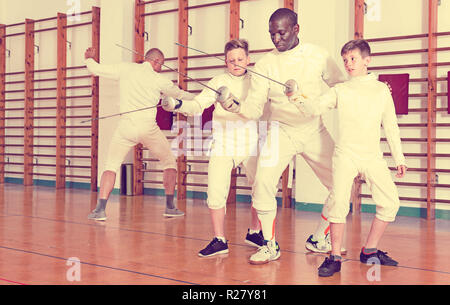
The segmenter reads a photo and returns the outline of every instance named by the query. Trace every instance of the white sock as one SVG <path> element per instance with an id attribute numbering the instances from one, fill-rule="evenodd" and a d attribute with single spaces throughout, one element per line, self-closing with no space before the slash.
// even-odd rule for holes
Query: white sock
<path id="1" fill-rule="evenodd" d="M 326 235 L 329 233 L 330 228 L 330 224 L 327 219 L 322 213 L 321 216 L 321 217 L 318 225 L 316 230 L 313 235 L 313 239 L 316 241 L 320 240 L 324 240 Z"/>
<path id="2" fill-rule="evenodd" d="M 265 240 L 271 240 L 275 241 L 275 221 L 277 210 L 275 209 L 276 210 L 266 211 L 257 210 L 258 218 L 260 221 L 263 234 Z"/>
<path id="3" fill-rule="evenodd" d="M 249 234 L 255 234 L 260 232 L 260 230 L 257 230 L 249 229 Z"/>
<path id="4" fill-rule="evenodd" d="M 221 242 L 226 243 L 226 238 L 222 236 L 216 236 L 217 239 L 223 241 Z"/>
<path id="5" fill-rule="evenodd" d="M 320 217 L 319 223 L 313 235 L 313 239 L 316 241 L 320 240 L 324 240 L 326 235 L 329 233 L 330 229 L 330 224 L 328 220 L 329 213 L 328 212 L 328 204 L 332 199 L 332 195 L 330 194 L 327 199 L 322 210 L 321 219 Z"/>

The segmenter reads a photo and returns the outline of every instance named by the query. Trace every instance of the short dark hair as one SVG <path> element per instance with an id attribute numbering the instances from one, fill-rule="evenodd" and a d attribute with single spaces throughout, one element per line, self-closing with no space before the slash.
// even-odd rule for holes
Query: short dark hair
<path id="1" fill-rule="evenodd" d="M 286 8 L 279 8 L 281 9 L 277 9 L 270 17 L 269 22 L 276 20 L 283 19 L 281 18 L 286 18 L 289 22 L 291 26 L 294 26 L 298 24 L 298 19 L 297 12 L 296 14 L 293 10 Z"/>
<path id="2" fill-rule="evenodd" d="M 235 49 L 242 48 L 247 56 L 249 55 L 249 48 L 248 41 L 244 39 L 233 39 L 226 43 L 224 49 L 225 56 L 226 56 L 228 52 Z"/>
<path id="3" fill-rule="evenodd" d="M 367 41 L 363 39 L 358 39 L 356 40 L 352 40 L 348 42 L 342 47 L 341 52 L 341 56 L 345 55 L 347 53 L 358 48 L 363 58 L 371 55 L 371 49 Z"/>

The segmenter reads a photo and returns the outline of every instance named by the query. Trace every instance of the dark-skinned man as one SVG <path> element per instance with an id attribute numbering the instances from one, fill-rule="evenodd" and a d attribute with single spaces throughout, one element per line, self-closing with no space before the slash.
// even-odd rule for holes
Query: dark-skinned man
<path id="1" fill-rule="evenodd" d="M 265 245 L 261 247 L 250 258 L 250 264 L 262 264 L 279 259 L 281 252 L 275 237 L 275 223 L 277 208 L 276 196 L 279 179 L 286 167 L 296 155 L 301 155 L 311 168 L 323 185 L 330 191 L 332 186 L 332 157 L 334 149 L 334 142 L 320 117 L 306 117 L 289 99 L 283 86 L 266 78 L 254 76 L 252 80 L 249 94 L 244 103 L 234 102 L 232 97 L 221 104 L 226 110 L 240 114 L 251 119 L 256 119 L 261 116 L 266 103 L 270 102 L 271 117 L 267 140 L 260 153 L 253 191 L 253 205 L 257 212 L 265 239 Z M 299 29 L 296 13 L 289 9 L 283 8 L 275 11 L 269 19 L 269 32 L 275 49 L 262 57 L 256 64 L 254 71 L 283 83 L 289 80 L 294 80 L 302 90 L 303 94 L 309 97 L 317 97 L 327 89 L 345 80 L 344 76 L 334 61 L 325 50 L 314 45 L 300 42 L 298 37 Z M 331 251 L 327 205 L 333 198 L 329 195 L 323 207 L 322 215 L 315 233 L 308 238 L 306 246 L 310 251 L 327 253 Z"/>

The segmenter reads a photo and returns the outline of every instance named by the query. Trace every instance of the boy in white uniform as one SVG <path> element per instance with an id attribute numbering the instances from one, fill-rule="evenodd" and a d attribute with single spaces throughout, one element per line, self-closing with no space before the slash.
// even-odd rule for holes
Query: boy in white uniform
<path id="1" fill-rule="evenodd" d="M 163 183 L 166 194 L 166 208 L 164 216 L 171 217 L 181 216 L 185 214 L 178 210 L 173 203 L 177 164 L 169 142 L 159 128 L 156 122 L 156 108 L 122 115 L 111 141 L 105 166 L 101 179 L 98 205 L 87 218 L 97 220 L 106 220 L 105 208 L 116 179 L 116 174 L 130 149 L 141 142 L 149 150 L 152 155 L 159 159 L 163 166 Z M 119 81 L 120 99 L 120 112 L 126 112 L 158 105 L 161 93 L 178 98 L 194 98 L 193 94 L 181 90 L 170 80 L 159 73 L 164 62 L 164 54 L 158 49 L 154 48 L 147 51 L 144 63 L 124 63 L 112 65 L 99 64 L 94 60 L 95 50 L 90 48 L 85 52 L 86 66 L 93 75 L 113 79 Z"/>
<path id="2" fill-rule="evenodd" d="M 336 143 L 333 159 L 333 194 L 336 200 L 330 206 L 328 218 L 331 224 L 332 253 L 319 268 L 319 276 L 330 276 L 341 270 L 341 259 L 340 246 L 342 242 L 346 219 L 349 209 L 349 204 L 353 180 L 358 173 L 363 175 L 372 193 L 372 197 L 378 207 L 366 242 L 360 253 L 360 261 L 365 264 L 370 258 L 375 258 L 383 265 L 396 266 L 397 262 L 378 249 L 377 245 L 389 223 L 394 221 L 399 207 L 398 193 L 387 164 L 380 149 L 380 125 L 382 125 L 397 169 L 397 177 L 402 178 L 406 172 L 405 159 L 402 152 L 398 125 L 393 100 L 388 86 L 384 83 L 378 81 L 375 75 L 368 73 L 367 67 L 370 61 L 370 46 L 365 40 L 353 40 L 344 45 L 341 52 L 346 70 L 352 79 L 344 83 L 337 85 L 315 100 L 302 97 L 299 92 L 290 98 L 303 112 L 318 116 L 330 109 L 337 108 L 339 123 L 339 138 Z"/>
<path id="3" fill-rule="evenodd" d="M 265 104 L 270 100 L 271 122 L 278 122 L 271 125 L 267 139 L 272 139 L 272 133 L 278 132 L 278 142 L 270 144 L 267 140 L 259 155 L 270 156 L 275 160 L 274 164 L 269 164 L 259 157 L 254 185 L 253 198 L 254 205 L 261 223 L 265 244 L 250 259 L 250 264 L 262 264 L 280 258 L 280 250 L 278 244 L 275 240 L 275 221 L 277 209 L 276 195 L 278 182 L 281 175 L 294 156 L 300 154 L 311 167 L 324 186 L 331 192 L 332 158 L 334 143 L 323 123 L 321 117 L 305 117 L 288 99 L 284 92 L 284 87 L 265 78 L 254 76 L 247 99 L 239 104 L 234 103 L 232 99 L 226 100 L 222 105 L 227 111 L 238 113 L 250 119 L 257 119 L 262 113 Z M 295 80 L 305 91 L 309 96 L 316 97 L 335 84 L 344 81 L 344 77 L 335 63 L 325 50 L 310 44 L 301 44 L 298 37 L 299 27 L 297 20 L 297 14 L 291 10 L 282 7 L 273 13 L 269 21 L 269 32 L 276 49 L 265 55 L 255 64 L 255 71 L 279 82 L 285 82 L 291 79 Z M 327 248 L 326 236 L 329 224 L 327 220 L 327 203 L 333 199 L 329 196 L 324 205 L 322 216 L 314 236 L 310 236 L 306 244 L 307 248 L 326 252 L 330 251 L 332 247 Z M 317 249 L 318 240 L 322 240 L 323 250 Z"/>
<path id="4" fill-rule="evenodd" d="M 212 124 L 213 136 L 213 141 L 208 168 L 208 179 L 207 202 L 210 212 L 214 233 L 214 239 L 197 254 L 202 257 L 208 257 L 229 252 L 224 230 L 224 221 L 226 213 L 226 203 L 230 185 L 230 175 L 232 169 L 242 163 L 245 168 L 249 185 L 253 184 L 256 168 L 256 159 L 258 139 L 258 129 L 255 121 L 246 118 L 238 114 L 231 113 L 226 111 L 216 103 L 216 92 L 206 87 L 194 100 L 187 100 L 177 101 L 173 99 L 165 99 L 163 108 L 168 111 L 180 112 L 186 115 L 198 115 L 211 106 L 215 105 Z M 208 82 L 207 86 L 217 91 L 220 87 L 225 86 L 236 96 L 243 100 L 247 96 L 251 77 L 245 69 L 250 62 L 248 44 L 246 40 L 231 40 L 225 46 L 225 58 L 228 72 L 216 76 Z M 256 247 L 262 246 L 263 238 L 256 212 L 252 206 L 251 221 L 251 226 L 248 230 L 245 242 Z"/>

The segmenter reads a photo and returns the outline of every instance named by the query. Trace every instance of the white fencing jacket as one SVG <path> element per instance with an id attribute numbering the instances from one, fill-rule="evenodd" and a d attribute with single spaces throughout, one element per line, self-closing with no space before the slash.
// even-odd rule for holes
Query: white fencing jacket
<path id="1" fill-rule="evenodd" d="M 381 129 L 382 124 L 396 166 L 402 165 L 406 165 L 404 156 L 402 152 L 400 136 L 395 109 L 391 93 L 387 85 L 377 80 L 376 76 L 371 73 L 364 76 L 355 77 L 348 81 L 337 85 L 329 90 L 317 99 L 301 99 L 304 101 L 298 105 L 299 109 L 303 109 L 303 112 L 318 116 L 322 114 L 330 109 L 337 108 L 339 136 L 336 142 L 336 152 L 341 152 L 347 155 L 355 157 L 359 160 L 369 160 L 383 157 L 380 147 Z"/>
<path id="2" fill-rule="evenodd" d="M 238 155 L 243 156 L 253 152 L 258 141 L 258 127 L 256 121 L 247 118 L 239 114 L 228 112 L 216 101 L 216 92 L 206 88 L 192 100 L 184 100 L 179 111 L 187 115 L 200 115 L 206 109 L 215 104 L 212 123 L 213 135 L 216 151 L 220 155 L 219 148 L 226 155 Z M 216 90 L 222 86 L 226 86 L 234 96 L 242 102 L 247 96 L 252 76 L 247 73 L 241 76 L 235 76 L 227 72 L 214 77 L 208 82 L 208 86 Z M 242 153 L 237 152 L 242 151 Z"/>
<path id="3" fill-rule="evenodd" d="M 324 49 L 311 44 L 300 44 L 292 49 L 284 52 L 280 52 L 276 49 L 266 54 L 256 63 L 254 71 L 283 83 L 290 79 L 294 79 L 303 90 L 305 94 L 311 97 L 318 97 L 330 87 L 345 80 L 342 73 L 334 61 Z M 298 110 L 296 106 L 289 102 L 288 98 L 284 93 L 284 86 L 257 75 L 253 75 L 250 90 L 246 100 L 241 107 L 240 113 L 245 116 L 251 119 L 258 119 L 263 113 L 264 105 L 270 100 L 271 121 L 277 121 L 282 125 L 294 127 L 302 133 L 310 134 L 323 128 L 323 123 L 321 117 L 306 116 Z"/>

